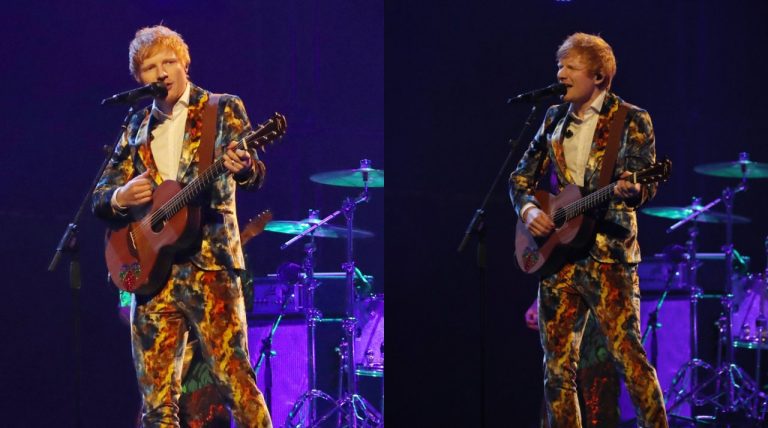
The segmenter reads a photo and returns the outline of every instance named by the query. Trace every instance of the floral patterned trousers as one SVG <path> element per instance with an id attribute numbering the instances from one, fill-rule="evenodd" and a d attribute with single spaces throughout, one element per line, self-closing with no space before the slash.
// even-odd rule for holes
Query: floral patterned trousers
<path id="1" fill-rule="evenodd" d="M 648 362 L 645 351 L 641 343 L 639 283 L 636 265 L 599 263 L 588 256 L 577 261 L 567 264 L 558 272 L 542 279 L 539 288 L 539 324 L 541 340 L 544 349 L 545 393 L 549 423 L 552 428 L 564 428 L 581 427 L 582 423 L 577 394 L 577 381 L 585 382 L 600 381 L 600 377 L 577 379 L 577 370 L 580 358 L 580 347 L 585 326 L 589 316 L 594 316 L 600 332 L 593 336 L 605 338 L 605 344 L 620 373 L 624 374 L 626 386 L 633 403 L 640 427 L 668 427 L 661 389 L 654 369 Z M 585 397 L 585 407 L 590 408 L 590 397 Z"/>
<path id="2" fill-rule="evenodd" d="M 179 427 L 179 398 L 182 391 L 182 372 L 186 343 L 186 333 L 189 329 L 199 341 L 200 354 L 209 368 L 221 394 L 232 407 L 232 413 L 239 425 L 245 427 L 272 427 L 271 419 L 262 394 L 256 386 L 254 372 L 249 360 L 247 338 L 247 326 L 243 299 L 238 275 L 232 271 L 202 271 L 190 263 L 173 266 L 168 282 L 156 295 L 150 297 L 136 296 L 131 316 L 131 332 L 133 357 L 144 410 L 142 421 L 144 427 Z"/>

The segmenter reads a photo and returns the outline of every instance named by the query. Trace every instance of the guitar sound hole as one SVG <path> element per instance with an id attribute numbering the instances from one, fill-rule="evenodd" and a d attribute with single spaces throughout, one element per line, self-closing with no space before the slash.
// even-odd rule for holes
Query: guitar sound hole
<path id="1" fill-rule="evenodd" d="M 152 223 L 151 228 L 153 232 L 158 233 L 163 229 L 167 222 L 167 220 L 165 219 L 161 219 Z"/>

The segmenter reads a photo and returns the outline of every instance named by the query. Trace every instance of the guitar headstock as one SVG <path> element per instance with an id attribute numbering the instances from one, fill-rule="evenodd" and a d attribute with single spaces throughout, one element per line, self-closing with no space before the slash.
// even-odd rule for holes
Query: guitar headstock
<path id="1" fill-rule="evenodd" d="M 273 142 L 278 139 L 282 138 L 286 131 L 287 123 L 285 118 L 286 117 L 276 111 L 268 120 L 260 124 L 244 139 L 243 143 L 245 147 L 249 146 L 253 146 L 264 151 L 266 150 L 266 145 Z"/>
<path id="2" fill-rule="evenodd" d="M 245 246 L 248 241 L 262 232 L 267 224 L 272 220 L 273 216 L 272 212 L 268 209 L 261 213 L 255 218 L 249 221 L 249 222 L 243 229 L 240 234 L 241 242 L 241 246 Z"/>
<path id="3" fill-rule="evenodd" d="M 671 174 L 672 164 L 671 160 L 666 157 L 663 161 L 654 163 L 648 167 L 634 173 L 627 178 L 630 182 L 644 184 L 666 182 L 669 178 Z"/>

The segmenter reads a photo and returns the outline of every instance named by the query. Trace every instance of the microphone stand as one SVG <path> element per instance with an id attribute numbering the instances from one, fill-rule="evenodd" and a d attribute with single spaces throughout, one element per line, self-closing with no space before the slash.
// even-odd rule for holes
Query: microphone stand
<path id="1" fill-rule="evenodd" d="M 480 400 L 481 404 L 480 427 L 485 427 L 486 412 L 485 383 L 485 364 L 486 352 L 485 335 L 487 311 L 486 305 L 487 267 L 486 240 L 485 242 L 486 231 L 484 219 L 487 206 L 504 173 L 508 170 L 510 163 L 520 141 L 529 128 L 537 110 L 536 104 L 534 104 L 516 139 L 510 139 L 507 143 L 511 146 L 509 152 L 484 198 L 480 207 L 475 211 L 457 251 L 461 254 L 473 236 L 477 236 L 476 263 L 479 270 L 480 308 L 480 314 L 481 326 L 479 334 L 480 344 Z"/>
<path id="2" fill-rule="evenodd" d="M 672 282 L 675 278 L 675 274 L 668 272 L 665 287 L 654 308 L 649 314 L 645 329 L 642 335 L 641 343 L 644 347 L 650 334 L 651 340 L 651 356 L 650 361 L 653 366 L 657 368 L 658 356 L 658 343 L 657 330 L 663 326 L 658 323 L 658 314 L 664 303 L 671 289 Z"/>
<path id="3" fill-rule="evenodd" d="M 62 256 L 67 253 L 70 257 L 69 276 L 72 304 L 72 316 L 73 350 L 75 361 L 75 382 L 74 389 L 75 411 L 75 427 L 81 427 L 81 397 L 80 393 L 81 377 L 80 299 L 81 279 L 80 269 L 79 248 L 77 241 L 77 233 L 79 221 L 88 204 L 94 190 L 112 156 L 116 151 L 127 128 L 129 119 L 134 112 L 133 106 L 131 106 L 124 120 L 113 150 L 109 151 L 108 146 L 104 146 L 105 157 L 88 191 L 79 206 L 73 219 L 68 225 L 61 239 L 58 244 L 53 257 L 48 267 L 49 272 L 55 271 Z"/>
<path id="4" fill-rule="evenodd" d="M 272 411 L 272 397 L 273 375 L 271 359 L 277 354 L 273 349 L 273 337 L 281 321 L 285 314 L 288 304 L 294 297 L 294 293 L 290 291 L 293 287 L 293 284 L 286 284 L 286 288 L 284 292 L 283 300 L 281 306 L 280 312 L 273 322 L 267 337 L 263 339 L 259 357 L 256 363 L 253 367 L 257 377 L 263 363 L 265 366 L 265 389 L 264 394 L 266 403 L 269 410 Z"/>

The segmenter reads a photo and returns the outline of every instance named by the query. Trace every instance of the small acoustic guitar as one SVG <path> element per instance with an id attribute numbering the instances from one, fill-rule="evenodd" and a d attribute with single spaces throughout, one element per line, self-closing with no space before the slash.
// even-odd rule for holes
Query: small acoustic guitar
<path id="1" fill-rule="evenodd" d="M 165 180 L 154 190 L 150 207 L 142 217 L 132 223 L 116 226 L 107 231 L 105 253 L 108 270 L 112 280 L 119 289 L 138 294 L 151 294 L 157 291 L 165 282 L 176 253 L 189 247 L 196 239 L 200 230 L 200 206 L 189 205 L 221 175 L 228 172 L 221 157 L 184 187 L 174 180 Z M 269 120 L 261 124 L 239 141 L 235 149 L 243 149 L 256 148 L 264 151 L 266 145 L 283 136 L 286 129 L 286 121 L 283 115 L 275 113 Z"/>
<path id="2" fill-rule="evenodd" d="M 583 197 L 581 187 L 573 184 L 568 185 L 556 196 L 545 191 L 536 191 L 535 196 L 540 205 L 540 209 L 549 215 L 556 227 L 554 232 L 546 237 L 536 238 L 527 229 L 524 223 L 519 218 L 516 226 L 515 255 L 518 265 L 526 273 L 546 276 L 555 272 L 561 267 L 570 251 L 581 248 L 592 241 L 595 220 L 582 214 L 605 203 L 612 197 L 617 182 L 613 182 Z M 654 164 L 625 178 L 628 182 L 645 184 L 666 181 L 671 173 L 671 161 L 667 159 Z"/>

